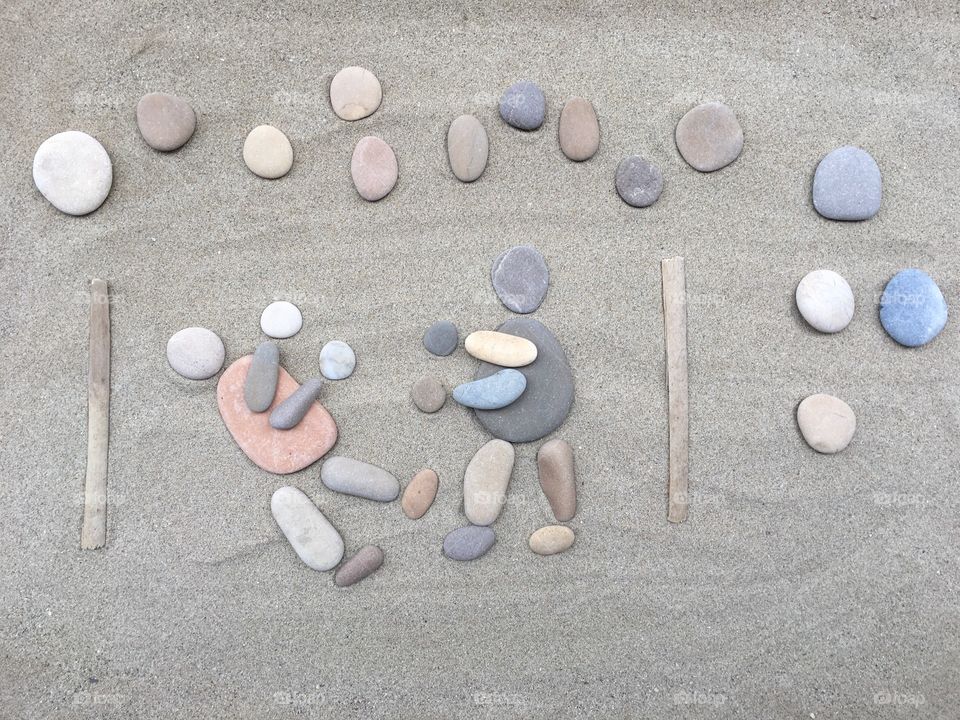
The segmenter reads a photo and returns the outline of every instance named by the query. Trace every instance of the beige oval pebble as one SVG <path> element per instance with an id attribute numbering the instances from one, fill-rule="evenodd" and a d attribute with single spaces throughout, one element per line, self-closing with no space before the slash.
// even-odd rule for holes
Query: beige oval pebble
<path id="1" fill-rule="evenodd" d="M 497 519 L 505 501 L 506 493 L 511 477 L 516 453 L 510 443 L 499 439 L 495 439 L 488 442 L 478 450 L 467 466 L 464 476 L 464 514 L 473 525 L 489 525 Z"/>
<path id="2" fill-rule="evenodd" d="M 576 485 L 573 448 L 564 440 L 557 438 L 547 442 L 539 449 L 537 457 L 540 485 L 549 502 L 556 519 L 562 522 L 571 520 L 576 512 Z"/>
<path id="3" fill-rule="evenodd" d="M 252 130 L 246 138 L 243 149 L 243 159 L 250 170 L 257 175 L 269 179 L 275 179 L 283 176 L 288 173 L 292 166 L 293 160 L 293 152 L 291 144 L 285 134 L 275 127 L 270 125 L 260 125 Z"/>
<path id="4" fill-rule="evenodd" d="M 565 104 L 561 112 L 559 122 L 559 143 L 562 151 L 571 161 L 583 161 L 593 157 L 599 148 L 600 136 L 600 128 L 596 113 L 591 103 L 584 98 L 574 97 Z"/>
<path id="5" fill-rule="evenodd" d="M 487 163 L 489 147 L 487 134 L 483 126 L 477 118 L 471 115 L 461 115 L 452 122 L 448 130 L 447 143 L 448 156 L 451 168 L 455 176 L 463 182 L 471 182 L 479 178 L 483 173 Z"/>
<path id="6" fill-rule="evenodd" d="M 563 552 L 568 549 L 574 544 L 575 538 L 574 532 L 566 526 L 554 525 L 540 528 L 529 537 L 529 547 L 535 553 L 541 555 L 551 555 Z"/>
<path id="7" fill-rule="evenodd" d="M 439 480 L 436 472 L 428 468 L 424 468 L 415 475 L 404 491 L 401 501 L 401 507 L 404 514 L 411 519 L 419 519 L 428 511 L 435 499 L 438 490 Z"/>
<path id="8" fill-rule="evenodd" d="M 505 333 L 493 331 L 476 331 L 467 336 L 465 343 L 465 350 L 475 358 L 504 367 L 522 367 L 530 364 L 536 359 L 538 353 L 536 345 L 528 339 Z"/>
<path id="9" fill-rule="evenodd" d="M 856 428 L 855 414 L 848 404 L 836 397 L 822 393 L 809 396 L 800 403 L 797 410 L 797 421 L 805 441 L 817 452 L 831 454 L 839 452 L 846 448 L 853 438 Z"/>
<path id="10" fill-rule="evenodd" d="M 330 87 L 330 100 L 333 110 L 341 119 L 352 121 L 367 117 L 376 111 L 382 102 L 382 88 L 380 82 L 374 74 L 365 68 L 357 66 L 351 66 L 342 69 L 332 79 Z"/>
<path id="11" fill-rule="evenodd" d="M 391 192 L 398 179 L 398 163 L 392 148 L 380 138 L 373 136 L 368 136 L 361 139 L 356 145 L 351 162 L 351 174 L 357 191 L 365 200 L 373 202 L 381 199 Z"/>

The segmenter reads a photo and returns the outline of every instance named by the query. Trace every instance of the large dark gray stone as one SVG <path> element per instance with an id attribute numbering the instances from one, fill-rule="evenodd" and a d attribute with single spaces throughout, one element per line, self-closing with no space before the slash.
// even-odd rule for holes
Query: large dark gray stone
<path id="1" fill-rule="evenodd" d="M 476 417 L 486 430 L 496 437 L 511 442 L 530 442 L 544 437 L 562 424 L 569 413 L 574 399 L 574 378 L 564 350 L 550 330 L 533 318 L 519 317 L 508 320 L 499 327 L 497 331 L 529 339 L 537 346 L 538 354 L 534 362 L 518 370 L 526 376 L 527 384 L 524 393 L 514 402 L 505 408 L 494 410 L 475 410 Z M 501 370 L 500 366 L 482 362 L 475 379 L 485 378 Z"/>

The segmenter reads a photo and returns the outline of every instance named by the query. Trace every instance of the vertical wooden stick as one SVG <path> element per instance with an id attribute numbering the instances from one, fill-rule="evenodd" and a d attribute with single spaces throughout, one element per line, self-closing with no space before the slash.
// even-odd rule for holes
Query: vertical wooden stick
<path id="1" fill-rule="evenodd" d="M 687 519 L 688 503 L 688 409 L 687 338 L 687 326 L 684 259 L 679 257 L 662 260 L 661 264 L 669 411 L 669 457 L 668 522 L 680 523 Z"/>
<path id="2" fill-rule="evenodd" d="M 104 546 L 106 537 L 106 508 L 110 380 L 110 328 L 108 287 L 106 281 L 95 279 L 90 284 L 89 364 L 88 387 L 88 434 L 87 465 L 84 498 L 84 513 L 81 541 L 81 549 L 96 549 Z"/>

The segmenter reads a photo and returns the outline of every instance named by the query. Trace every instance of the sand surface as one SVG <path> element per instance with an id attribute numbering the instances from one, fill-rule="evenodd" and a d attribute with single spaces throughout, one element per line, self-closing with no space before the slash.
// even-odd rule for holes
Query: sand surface
<path id="1" fill-rule="evenodd" d="M 4 380 L 0 388 L 0 713 L 3 717 L 766 718 L 950 717 L 960 704 L 960 572 L 957 565 L 960 458 L 960 326 L 955 316 L 935 343 L 915 351 L 899 347 L 881 330 L 876 305 L 885 282 L 901 267 L 924 267 L 960 310 L 960 105 L 960 19 L 953 3 L 789 4 L 737 10 L 735 3 L 610 9 L 603 4 L 430 9 L 410 4 L 60 2 L 8 1 L 0 9 L 0 260 Z M 489 287 L 489 265 L 505 247 L 534 242 L 551 265 L 551 289 L 536 316 L 554 330 L 569 354 L 578 383 L 574 411 L 560 431 L 576 448 L 580 487 L 575 549 L 552 559 L 531 555 L 526 538 L 551 517 L 536 480 L 536 443 L 519 446 L 508 504 L 496 526 L 498 544 L 480 563 L 455 564 L 439 554 L 443 534 L 462 523 L 462 470 L 487 437 L 475 420 L 450 402 L 434 417 L 418 413 L 408 397 L 412 382 L 429 370 L 451 386 L 471 376 L 476 364 L 461 350 L 445 360 L 427 356 L 419 340 L 430 321 L 449 317 L 465 330 L 491 328 L 511 316 Z M 425 465 L 442 478 L 438 501 L 422 521 L 406 521 L 399 508 L 333 494 L 321 486 L 318 465 L 284 479 L 258 470 L 234 445 L 217 412 L 214 382 L 183 381 L 166 365 L 165 342 L 182 326 L 205 325 L 222 336 L 230 363 L 260 341 L 259 313 L 275 297 L 299 304 L 305 328 L 282 345 L 283 364 L 300 381 L 317 372 L 319 347 L 330 338 L 348 341 L 360 359 L 354 377 L 327 387 L 324 398 L 342 433 L 334 451 L 381 465 L 406 482 Z M 108 548 L 98 553 L 78 550 L 86 444 L 87 282 L 106 277 L 114 293 Z M 659 261 L 676 254 L 686 257 L 689 297 L 692 507 L 683 527 L 665 523 L 667 438 Z M 283 482 L 303 488 L 341 530 L 349 552 L 375 542 L 388 558 L 377 575 L 348 591 L 300 563 L 270 517 L 269 496 Z M 114 188 L 101 210 L 84 219 L 60 215 L 32 186 L 31 157 L 44 138 L 68 128 L 86 131 L 101 140 L 114 162 Z M 843 143 L 867 147 L 884 171 L 884 199 L 879 216 L 863 224 L 829 223 L 812 210 L 810 184 L 818 159 Z M 673 146 L 673 126 L 688 108 L 707 98 L 728 102 L 739 116 L 747 142 L 736 165 L 707 176 L 687 167 Z M 798 279 L 817 266 L 835 269 L 853 285 L 858 308 L 850 328 L 831 338 L 806 328 L 791 299 Z M 176 154 L 158 154 L 141 142 L 133 117 L 137 99 L 157 89 L 183 95 L 199 112 L 198 133 Z M 793 415 L 801 398 L 821 390 L 845 398 L 859 417 L 858 435 L 841 456 L 819 456 L 804 445 Z M 381 135 L 398 153 L 401 180 L 387 200 L 371 206 L 358 198 L 348 176 L 352 146 L 365 134 Z M 463 186 L 449 173 L 444 144 L 447 124 L 464 111 L 477 114 L 490 132 L 490 164 L 478 183 Z M 335 118 L 326 97 L 331 75 L 348 64 L 363 64 L 380 76 L 385 98 L 377 114 L 353 125 Z M 603 129 L 600 153 L 584 165 L 566 162 L 557 145 L 558 109 L 573 94 L 593 100 Z M 265 121 L 285 130 L 295 149 L 295 168 L 279 182 L 255 178 L 240 160 L 245 133 Z M 659 163 L 667 180 L 659 203 L 643 211 L 622 204 L 612 187 L 615 164 L 633 152 Z M 495 103 L 502 88 L 521 76 L 539 81 L 549 101 L 542 130 L 523 134 L 499 122 Z"/>

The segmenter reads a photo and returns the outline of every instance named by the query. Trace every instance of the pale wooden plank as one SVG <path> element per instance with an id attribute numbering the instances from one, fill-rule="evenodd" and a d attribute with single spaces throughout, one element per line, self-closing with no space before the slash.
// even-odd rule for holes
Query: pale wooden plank
<path id="1" fill-rule="evenodd" d="M 662 277 L 669 416 L 668 420 L 669 436 L 668 522 L 679 523 L 687 519 L 688 508 L 688 459 L 689 421 L 687 357 L 687 322 L 684 259 L 679 257 L 661 260 Z"/>
<path id="2" fill-rule="evenodd" d="M 110 362 L 110 329 L 108 284 L 104 281 L 95 279 L 90 286 L 89 364 L 88 385 L 88 434 L 87 465 L 84 498 L 84 513 L 81 541 L 81 549 L 96 549 L 104 546 L 106 538 L 107 474 L 109 427 Z"/>

